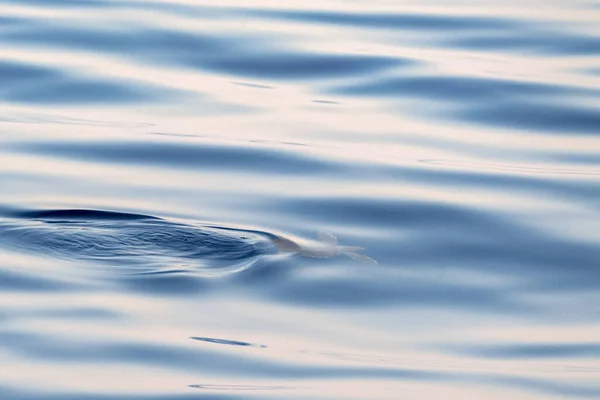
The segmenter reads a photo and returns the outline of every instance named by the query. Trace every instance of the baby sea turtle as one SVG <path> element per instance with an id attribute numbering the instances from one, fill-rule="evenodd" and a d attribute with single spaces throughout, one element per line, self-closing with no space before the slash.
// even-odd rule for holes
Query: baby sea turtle
<path id="1" fill-rule="evenodd" d="M 320 258 L 328 258 L 343 255 L 359 261 L 364 261 L 377 264 L 377 261 L 365 255 L 358 253 L 365 248 L 354 246 L 340 246 L 337 239 L 332 233 L 319 232 L 318 237 L 319 241 L 302 239 L 295 241 L 285 237 L 273 235 L 272 241 L 281 252 L 294 253 L 302 256 Z"/>

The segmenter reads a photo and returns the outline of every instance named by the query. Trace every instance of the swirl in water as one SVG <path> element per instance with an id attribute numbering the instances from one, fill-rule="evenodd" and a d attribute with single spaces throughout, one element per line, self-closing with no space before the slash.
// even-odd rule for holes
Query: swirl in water
<path id="1" fill-rule="evenodd" d="M 354 259 L 375 262 L 373 259 L 358 253 L 360 247 L 339 246 L 334 235 L 323 233 L 319 235 L 320 241 L 293 240 L 285 237 L 266 232 L 217 226 L 183 224 L 145 215 L 89 210 L 51 210 L 20 212 L 13 218 L 0 221 L 0 245 L 16 250 L 75 261 L 92 262 L 130 267 L 136 273 L 148 273 L 164 271 L 166 266 L 171 270 L 184 270 L 191 267 L 194 271 L 212 275 L 218 275 L 237 272 L 250 267 L 265 255 L 279 253 L 321 258 L 346 255 Z"/>

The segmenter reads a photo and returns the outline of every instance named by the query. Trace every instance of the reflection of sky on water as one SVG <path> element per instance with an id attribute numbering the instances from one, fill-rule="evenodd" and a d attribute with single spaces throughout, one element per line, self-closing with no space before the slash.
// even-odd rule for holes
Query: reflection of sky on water
<path id="1" fill-rule="evenodd" d="M 0 397 L 10 399 L 196 399 L 199 395 L 227 399 L 265 398 L 390 399 L 477 398 L 501 399 L 598 398 L 599 235 L 598 214 L 600 59 L 599 7 L 592 1 L 474 3 L 468 2 L 258 1 L 168 1 L 0 0 L 0 128 L 0 351 L 7 366 L 0 375 Z M 317 232 L 334 232 L 343 244 L 362 246 L 380 265 L 360 264 L 342 257 L 322 259 L 280 253 L 250 232 L 313 239 Z M 96 217 L 76 223 L 36 223 L 48 210 L 87 210 Z M 160 224 L 124 219 L 97 221 L 98 209 L 160 217 Z M 201 230 L 209 225 L 224 228 L 221 236 Z"/>

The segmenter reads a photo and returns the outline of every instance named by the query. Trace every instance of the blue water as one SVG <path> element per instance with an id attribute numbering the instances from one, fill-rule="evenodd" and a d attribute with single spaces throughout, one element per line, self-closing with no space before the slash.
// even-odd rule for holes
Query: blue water
<path id="1" fill-rule="evenodd" d="M 366 1 L 22 0 L 0 0 L 0 396 L 1 400 L 384 399 L 600 399 L 600 2 L 591 0 L 522 1 Z"/>

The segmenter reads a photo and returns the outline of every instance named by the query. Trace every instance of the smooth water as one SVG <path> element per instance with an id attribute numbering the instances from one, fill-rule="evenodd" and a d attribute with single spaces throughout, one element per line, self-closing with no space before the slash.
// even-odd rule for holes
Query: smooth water
<path id="1" fill-rule="evenodd" d="M 0 0 L 0 399 L 5 400 L 377 399 L 600 399 L 600 3 L 596 1 L 432 1 L 32 0 Z"/>

